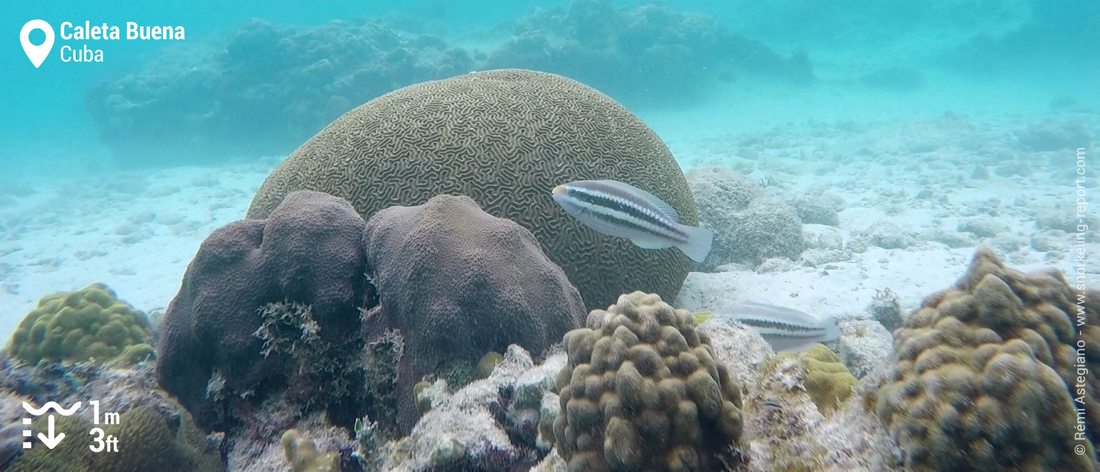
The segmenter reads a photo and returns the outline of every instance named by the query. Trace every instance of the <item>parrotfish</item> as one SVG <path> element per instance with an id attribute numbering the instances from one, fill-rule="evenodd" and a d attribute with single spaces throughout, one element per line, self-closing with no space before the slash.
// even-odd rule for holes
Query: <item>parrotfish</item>
<path id="1" fill-rule="evenodd" d="M 834 318 L 818 319 L 806 313 L 784 307 L 755 303 L 740 303 L 721 310 L 715 310 L 716 314 L 736 320 L 757 330 L 775 351 L 796 351 L 805 349 L 817 343 L 835 340 L 840 334 Z"/>
<path id="2" fill-rule="evenodd" d="M 582 180 L 556 186 L 552 192 L 553 200 L 575 219 L 596 231 L 611 236 L 626 238 L 641 248 L 654 249 L 676 247 L 697 263 L 703 261 L 711 249 L 713 234 L 710 230 L 681 224 L 678 213 L 670 205 L 648 192 L 625 183 L 612 180 Z"/>

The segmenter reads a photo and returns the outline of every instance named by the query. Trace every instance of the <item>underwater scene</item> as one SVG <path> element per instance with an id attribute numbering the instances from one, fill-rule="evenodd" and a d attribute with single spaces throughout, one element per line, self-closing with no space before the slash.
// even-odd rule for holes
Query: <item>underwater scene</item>
<path id="1" fill-rule="evenodd" d="M 1093 0 L 723 0 L 669 0 L 217 2 L 211 0 L 88 2 L 5 2 L 0 10 L 0 471 L 165 471 L 744 471 L 1100 471 L 1100 183 L 1100 2 Z"/>

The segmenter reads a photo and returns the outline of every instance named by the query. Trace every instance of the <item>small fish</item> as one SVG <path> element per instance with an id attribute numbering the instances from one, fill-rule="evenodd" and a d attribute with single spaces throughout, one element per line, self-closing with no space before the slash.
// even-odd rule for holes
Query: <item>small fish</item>
<path id="1" fill-rule="evenodd" d="M 835 319 L 819 319 L 805 313 L 785 307 L 755 303 L 740 303 L 716 312 L 745 324 L 757 330 L 776 352 L 783 351 L 796 351 L 805 349 L 817 343 L 835 340 L 840 335 Z"/>
<path id="2" fill-rule="evenodd" d="M 710 230 L 680 224 L 676 210 L 652 194 L 627 184 L 612 180 L 585 180 L 559 185 L 552 190 L 553 199 L 570 215 L 587 226 L 603 234 L 630 239 L 637 246 L 647 249 L 658 249 L 676 247 L 697 263 L 703 261 L 711 249 L 713 234 Z"/>

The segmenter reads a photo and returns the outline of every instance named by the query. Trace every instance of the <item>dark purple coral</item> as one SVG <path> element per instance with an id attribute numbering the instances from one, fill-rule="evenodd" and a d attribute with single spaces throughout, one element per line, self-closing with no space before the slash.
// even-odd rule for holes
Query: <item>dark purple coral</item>
<path id="1" fill-rule="evenodd" d="M 310 306 L 322 339 L 336 343 L 359 334 L 359 307 L 364 305 L 370 292 L 364 275 L 365 257 L 361 242 L 365 222 L 345 200 L 319 192 L 300 191 L 289 194 L 267 219 L 236 221 L 212 233 L 203 243 L 188 268 L 180 290 L 171 303 L 164 318 L 157 368 L 158 382 L 190 411 L 199 425 L 210 430 L 224 426 L 229 406 L 227 397 L 262 396 L 267 386 L 283 382 L 285 355 L 262 356 L 263 340 L 255 334 L 262 322 L 259 310 L 270 303 L 288 301 Z"/>
<path id="2" fill-rule="evenodd" d="M 529 231 L 510 220 L 489 216 L 471 198 L 441 195 L 419 206 L 385 208 L 368 221 L 363 241 L 368 253 L 368 270 L 379 293 L 380 309 L 368 332 L 397 328 L 404 335 L 405 349 L 398 367 L 398 423 L 407 432 L 417 420 L 413 387 L 424 375 L 442 371 L 455 362 L 475 363 L 489 351 L 504 352 L 509 344 L 518 344 L 536 354 L 562 339 L 564 333 L 582 324 L 586 312 L 582 300 L 561 269 L 544 256 L 540 246 Z"/>

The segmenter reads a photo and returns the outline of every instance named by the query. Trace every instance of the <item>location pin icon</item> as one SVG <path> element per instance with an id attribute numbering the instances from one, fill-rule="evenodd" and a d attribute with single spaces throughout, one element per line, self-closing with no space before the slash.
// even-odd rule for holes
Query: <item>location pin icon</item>
<path id="1" fill-rule="evenodd" d="M 39 19 L 34 19 L 25 23 L 20 32 L 20 39 L 23 49 L 35 68 L 39 68 L 51 51 L 55 38 L 54 30 L 46 21 Z M 30 32 L 37 30 L 42 30 L 45 35 L 45 39 L 42 44 L 36 45 L 32 44 L 30 40 Z"/>

